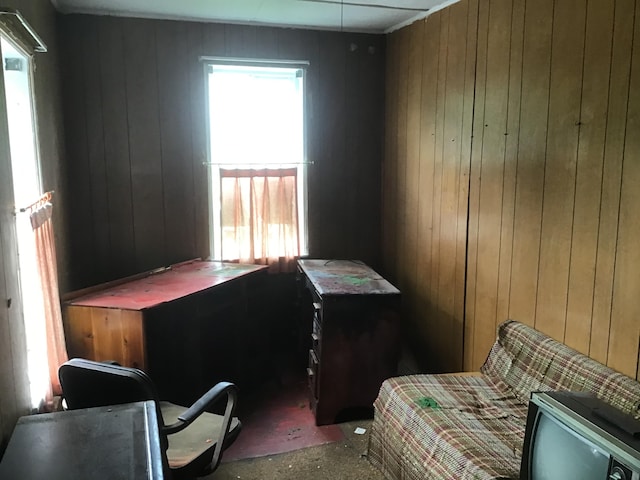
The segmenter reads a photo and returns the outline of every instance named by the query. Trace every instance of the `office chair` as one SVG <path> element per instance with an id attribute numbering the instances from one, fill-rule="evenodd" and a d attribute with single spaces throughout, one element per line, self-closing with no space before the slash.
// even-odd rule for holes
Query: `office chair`
<path id="1" fill-rule="evenodd" d="M 232 444 L 241 430 L 241 423 L 238 418 L 233 417 L 237 396 L 237 388 L 233 383 L 220 382 L 188 408 L 159 400 L 155 387 L 145 372 L 135 368 L 124 367 L 111 363 L 105 363 L 76 358 L 64 363 L 58 371 L 64 398 L 69 409 L 76 409 L 111 405 L 149 400 L 154 400 L 159 414 L 160 431 L 163 435 L 163 440 L 167 446 L 166 453 L 168 464 L 174 479 L 189 478 L 206 475 L 215 470 L 221 459 L 223 450 Z M 204 411 L 226 397 L 227 402 L 224 415 L 217 415 Z"/>

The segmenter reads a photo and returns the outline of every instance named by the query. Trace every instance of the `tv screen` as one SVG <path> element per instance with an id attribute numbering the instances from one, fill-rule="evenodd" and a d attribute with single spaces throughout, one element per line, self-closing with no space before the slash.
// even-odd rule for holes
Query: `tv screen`
<path id="1" fill-rule="evenodd" d="M 592 395 L 580 392 L 554 392 L 538 393 L 534 392 L 530 400 L 523 448 L 520 480 L 566 480 L 570 479 L 591 480 L 640 480 L 640 422 L 605 403 Z"/>
<path id="2" fill-rule="evenodd" d="M 577 479 L 586 480 L 599 480 L 606 479 L 609 462 L 608 454 L 584 437 L 543 411 L 539 411 L 535 428 L 535 433 L 532 441 L 531 460 L 531 480 Z"/>

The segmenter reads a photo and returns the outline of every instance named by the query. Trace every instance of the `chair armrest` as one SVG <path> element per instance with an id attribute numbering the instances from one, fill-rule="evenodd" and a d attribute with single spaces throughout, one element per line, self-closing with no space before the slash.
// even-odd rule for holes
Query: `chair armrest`
<path id="1" fill-rule="evenodd" d="M 165 426 L 162 430 L 167 435 L 179 432 L 185 428 L 190 424 L 208 408 L 226 396 L 227 402 L 223 419 L 214 453 L 210 467 L 210 471 L 214 470 L 217 466 L 220 459 L 226 436 L 228 435 L 237 399 L 237 388 L 234 383 L 226 382 L 220 382 L 213 387 L 204 395 L 178 417 L 178 421 L 171 425 Z"/>
<path id="2" fill-rule="evenodd" d="M 234 406 L 237 399 L 237 388 L 234 383 L 226 382 L 220 382 L 213 387 L 182 414 L 178 418 L 187 424 L 191 423 L 209 407 L 216 403 L 219 400 L 226 394 L 228 399 L 233 401 Z"/>

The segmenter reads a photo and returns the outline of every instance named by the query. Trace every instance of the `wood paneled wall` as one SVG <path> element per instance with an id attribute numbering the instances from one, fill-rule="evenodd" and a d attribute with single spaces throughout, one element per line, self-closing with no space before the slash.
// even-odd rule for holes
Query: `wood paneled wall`
<path id="1" fill-rule="evenodd" d="M 10 155 L 6 127 L 4 84 L 0 79 L 0 195 L 0 456 L 3 451 L 18 418 L 30 411 L 31 403 L 27 370 L 27 352 L 18 269 L 17 246 L 15 226 L 13 187 Z M 50 50 L 46 53 L 38 53 L 35 57 L 36 71 L 34 77 L 35 103 L 38 123 L 38 135 L 43 189 L 56 191 L 54 198 L 54 220 L 60 281 L 61 286 L 66 284 L 66 250 L 63 232 L 64 183 L 62 175 L 62 149 L 63 145 L 60 85 L 58 74 L 58 51 L 56 37 L 56 18 L 54 9 L 48 0 L 5 0 L 4 6 L 19 9 L 29 23 L 43 39 Z"/>
<path id="2" fill-rule="evenodd" d="M 397 283 L 403 294 L 403 306 L 409 338 L 414 340 L 416 353 L 423 365 L 430 370 L 454 371 L 462 368 L 467 216 L 474 78 L 475 72 L 476 2 L 463 2 L 429 16 L 426 22 L 422 21 L 389 36 L 387 48 L 386 138 L 383 189 L 383 254 L 386 274 Z"/>
<path id="3" fill-rule="evenodd" d="M 204 78 L 200 55 L 280 59 L 308 60 L 308 155 L 315 164 L 309 167 L 309 237 L 311 257 L 359 258 L 376 267 L 380 257 L 380 191 L 383 135 L 384 55 L 385 38 L 381 36 L 216 24 L 76 15 L 62 18 L 62 41 L 65 48 L 64 80 L 70 191 L 74 194 L 69 210 L 69 237 L 74 252 L 72 277 L 74 289 L 187 259 L 208 256 L 208 215 L 207 210 L 205 101 Z"/>
<path id="4" fill-rule="evenodd" d="M 452 320 L 456 325 L 464 321 L 464 336 L 450 338 L 448 342 L 464 342 L 464 369 L 479 369 L 494 339 L 496 326 L 507 317 L 522 321 L 629 376 L 638 377 L 640 326 L 640 277 L 637 272 L 640 258 L 640 224 L 633 214 L 640 206 L 640 2 L 629 0 L 590 3 L 585 0 L 480 0 L 476 2 L 466 0 L 449 9 L 448 16 L 465 5 L 477 12 L 477 61 L 472 135 L 462 140 L 471 147 L 465 314 Z M 441 311 L 442 299 L 432 293 L 432 286 L 419 278 L 409 286 L 414 291 L 425 292 L 432 309 L 417 311 L 413 321 L 422 327 L 426 337 L 443 333 L 432 333 L 434 311 Z M 389 64 L 416 49 L 408 39 L 414 26 L 394 34 L 389 43 Z M 401 149 L 386 151 L 385 162 L 385 187 L 389 176 L 406 169 Z M 411 77 L 411 63 L 388 78 L 389 90 L 403 76 Z M 446 10 L 428 18 L 424 30 L 435 29 L 447 15 Z M 400 139 L 410 131 L 398 120 L 398 133 L 388 132 L 387 140 Z M 432 202 L 441 219 L 452 215 Z M 411 213 L 412 206 L 399 206 L 398 215 Z M 425 194 L 430 202 L 433 194 L 420 188 L 419 204 Z M 441 56 L 424 41 L 423 46 L 434 57 Z M 402 262 L 400 277 L 413 265 Z M 397 229 L 399 242 L 411 237 Z M 408 119 L 412 109 L 426 110 L 410 101 Z M 385 199 L 385 223 L 390 215 Z M 449 78 L 442 87 L 449 92 Z"/>

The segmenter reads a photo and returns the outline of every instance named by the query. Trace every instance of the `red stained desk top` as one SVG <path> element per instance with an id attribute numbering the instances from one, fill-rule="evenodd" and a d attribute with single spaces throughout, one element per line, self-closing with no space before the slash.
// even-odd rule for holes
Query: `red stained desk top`
<path id="1" fill-rule="evenodd" d="M 68 305 L 114 308 L 132 310 L 143 310 L 199 292 L 258 271 L 267 270 L 266 266 L 206 261 L 192 261 L 167 268 L 157 273 L 151 273 L 147 276 L 78 297 L 68 301 Z"/>

